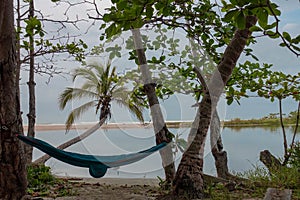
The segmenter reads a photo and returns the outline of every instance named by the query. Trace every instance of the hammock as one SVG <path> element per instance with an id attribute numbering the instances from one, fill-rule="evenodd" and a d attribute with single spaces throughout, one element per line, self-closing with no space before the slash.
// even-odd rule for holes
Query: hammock
<path id="1" fill-rule="evenodd" d="M 47 154 L 61 161 L 75 166 L 89 168 L 89 172 L 91 176 L 95 178 L 99 178 L 104 176 L 108 168 L 116 167 L 125 165 L 133 163 L 138 161 L 142 159 L 163 148 L 168 143 L 162 143 L 145 150 L 135 153 L 118 155 L 108 156 L 87 155 L 65 151 L 58 149 L 51 145 L 41 140 L 34 138 L 21 135 L 16 135 L 19 139 L 28 144 L 37 148 Z"/>

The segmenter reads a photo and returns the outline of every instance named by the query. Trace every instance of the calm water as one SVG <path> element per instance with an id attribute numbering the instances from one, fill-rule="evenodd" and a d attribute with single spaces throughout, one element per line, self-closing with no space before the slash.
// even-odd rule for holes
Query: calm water
<path id="1" fill-rule="evenodd" d="M 228 154 L 229 166 L 230 170 L 236 172 L 241 172 L 253 168 L 253 165 L 261 165 L 259 162 L 259 152 L 266 149 L 275 155 L 282 157 L 283 153 L 282 134 L 280 128 L 225 128 L 222 132 L 222 136 L 224 147 Z M 68 148 L 69 151 L 87 154 L 100 155 L 115 155 L 139 151 L 155 145 L 155 139 L 151 128 L 140 129 L 121 129 L 99 130 L 92 135 L 81 142 Z M 158 153 L 155 153 L 150 156 L 138 162 L 115 169 L 110 169 L 105 177 L 134 178 L 156 178 L 157 176 L 164 177 L 160 157 Z M 90 177 L 88 169 L 75 167 L 56 160 L 51 158 L 46 164 L 52 168 L 54 174 L 64 176 Z M 56 146 L 74 137 L 78 136 L 82 131 L 73 130 L 66 134 L 62 131 L 48 131 L 38 132 L 36 137 L 44 140 Z M 205 173 L 211 174 L 215 174 L 214 161 L 210 151 L 209 140 L 207 140 L 204 169 Z M 182 129 L 170 129 L 175 134 L 180 134 L 182 138 L 186 139 L 189 131 L 186 127 Z M 44 154 L 41 151 L 34 149 L 34 159 Z M 286 133 L 290 141 L 292 137 L 292 128 L 288 128 Z M 180 163 L 181 153 L 176 153 L 176 164 Z M 298 133 L 297 138 L 300 138 Z"/>

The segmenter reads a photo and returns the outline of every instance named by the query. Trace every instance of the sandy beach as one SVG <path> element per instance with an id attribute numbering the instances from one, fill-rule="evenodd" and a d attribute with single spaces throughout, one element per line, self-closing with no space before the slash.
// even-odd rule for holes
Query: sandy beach
<path id="1" fill-rule="evenodd" d="M 127 122 L 122 122 L 124 123 L 109 123 L 102 125 L 101 129 L 116 129 L 120 128 L 124 129 L 129 128 L 127 129 L 134 128 L 153 128 L 153 124 L 151 123 L 128 122 Z M 35 131 L 45 131 L 60 130 L 64 130 L 65 128 L 65 124 L 37 124 L 35 127 Z M 192 122 L 190 121 L 167 121 L 166 123 L 169 128 L 173 128 L 190 127 Z M 74 130 L 78 129 L 82 130 L 83 129 L 88 129 L 95 125 L 96 123 L 95 121 L 94 123 L 88 122 L 90 123 L 75 124 L 70 128 Z M 24 124 L 24 131 L 27 131 L 28 126 Z"/>
<path id="2" fill-rule="evenodd" d="M 134 199 L 135 200 L 152 200 L 156 199 L 161 194 L 158 183 L 159 183 L 158 179 L 132 179 L 128 178 L 124 179 L 116 178 L 102 178 L 98 179 L 94 178 L 87 178 L 65 177 L 58 177 L 63 180 L 65 184 L 60 186 L 61 187 L 66 188 L 64 189 L 70 193 L 66 196 L 60 197 L 55 195 L 55 189 L 50 194 L 45 197 L 38 194 L 32 196 L 28 195 L 24 200 L 31 200 L 35 199 L 44 200 L 108 200 L 120 200 L 118 199 L 130 200 Z"/>

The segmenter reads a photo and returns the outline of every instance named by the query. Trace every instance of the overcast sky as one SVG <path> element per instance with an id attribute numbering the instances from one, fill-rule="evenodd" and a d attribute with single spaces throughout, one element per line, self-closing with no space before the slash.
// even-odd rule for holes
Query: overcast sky
<path id="1" fill-rule="evenodd" d="M 37 123 L 64 123 L 71 108 L 70 107 L 64 111 L 60 111 L 58 107 L 58 96 L 63 91 L 66 86 L 73 86 L 67 76 L 56 76 L 52 78 L 50 83 L 46 84 L 48 76 L 36 76 L 36 80 L 37 84 L 36 88 L 37 110 Z M 272 40 L 265 38 L 259 38 L 257 44 L 253 45 L 255 55 L 259 58 L 261 63 L 273 63 L 276 70 L 280 70 L 286 73 L 296 73 L 300 72 L 300 60 L 294 55 L 286 49 L 278 46 L 280 40 Z M 277 102 L 271 103 L 268 101 L 260 99 L 246 99 L 241 102 L 241 106 L 234 104 L 228 107 L 222 102 L 221 109 L 225 119 L 238 118 L 252 118 L 265 116 L 270 113 L 274 113 L 278 112 Z M 192 120 L 194 117 L 195 109 L 190 107 L 193 103 L 193 99 L 188 97 L 183 98 L 180 94 L 163 103 L 163 109 L 165 116 L 168 120 Z M 282 14 L 280 18 L 281 22 L 281 30 L 287 31 L 294 36 L 300 33 L 300 4 L 298 0 L 275 0 L 281 8 Z M 63 7 L 57 6 L 50 1 L 40 0 L 36 0 L 36 8 L 42 10 L 45 14 L 58 19 L 62 19 L 66 16 L 62 15 L 67 8 L 67 4 Z M 27 121 L 26 117 L 28 104 L 27 85 L 27 72 L 22 73 L 21 97 L 24 123 Z M 113 121 L 119 122 L 124 121 L 136 121 L 130 114 L 124 111 L 120 112 L 120 108 L 113 105 Z M 87 36 L 84 37 L 89 46 L 98 44 L 99 32 L 98 25 L 91 28 Z M 77 16 L 80 18 L 87 18 L 86 10 L 91 7 L 87 5 L 79 5 L 68 12 L 68 15 L 73 18 Z M 296 104 L 290 99 L 284 101 L 284 111 L 287 113 L 296 109 Z M 70 69 L 81 65 L 75 62 L 60 62 L 60 67 Z M 80 121 L 96 121 L 97 119 L 93 113 L 89 113 Z M 101 13 L 104 8 L 109 6 L 108 1 L 101 1 Z M 70 31 L 75 34 L 85 32 L 82 30 L 76 30 L 74 27 L 70 27 Z M 87 27 L 83 22 L 80 26 Z M 240 59 L 241 63 L 245 58 Z M 73 3 L 78 1 L 72 1 Z"/>

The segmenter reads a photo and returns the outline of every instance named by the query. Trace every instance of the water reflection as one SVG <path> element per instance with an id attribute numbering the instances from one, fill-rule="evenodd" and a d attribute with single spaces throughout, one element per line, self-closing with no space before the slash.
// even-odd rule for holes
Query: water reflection
<path id="1" fill-rule="evenodd" d="M 247 128 L 248 129 L 261 129 L 267 131 L 269 131 L 271 133 L 277 133 L 282 131 L 281 127 L 277 126 L 258 126 L 260 127 L 254 126 L 231 126 L 229 127 L 224 127 L 224 129 L 230 129 L 235 132 L 239 132 L 244 130 L 243 129 Z M 289 131 L 294 132 L 295 128 L 295 126 L 286 126 L 285 129 Z M 300 133 L 300 131 L 298 128 L 297 133 Z"/>

